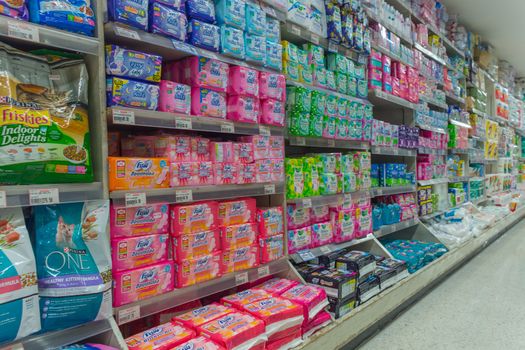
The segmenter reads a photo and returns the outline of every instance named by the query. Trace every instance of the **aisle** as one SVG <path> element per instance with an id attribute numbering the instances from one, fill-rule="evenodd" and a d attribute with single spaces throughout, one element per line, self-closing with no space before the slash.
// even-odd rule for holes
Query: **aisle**
<path id="1" fill-rule="evenodd" d="M 430 349 L 437 350 L 474 349 L 479 350 L 492 349 L 519 350 L 525 348 L 525 301 L 523 297 L 525 289 L 525 220 L 523 220 L 499 239 L 410 308 L 358 349 L 363 350 L 385 349 L 394 350 L 413 350 Z"/>

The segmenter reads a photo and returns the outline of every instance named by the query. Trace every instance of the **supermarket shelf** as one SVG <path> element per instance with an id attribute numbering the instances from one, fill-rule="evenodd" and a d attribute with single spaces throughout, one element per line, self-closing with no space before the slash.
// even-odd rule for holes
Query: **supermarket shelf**
<path id="1" fill-rule="evenodd" d="M 372 154 L 379 155 L 387 155 L 402 156 L 415 157 L 416 155 L 416 150 L 414 149 L 410 149 L 395 147 L 394 147 L 372 146 L 371 151 Z"/>
<path id="2" fill-rule="evenodd" d="M 374 236 L 379 239 L 380 238 L 388 235 L 416 225 L 419 223 L 419 219 L 417 218 L 406 220 L 401 222 L 389 225 L 383 226 L 378 230 L 374 232 Z"/>
<path id="3" fill-rule="evenodd" d="M 57 331 L 38 334 L 24 338 L 15 342 L 5 349 L 22 349 L 27 350 L 50 349 L 54 349 L 80 342 L 98 335 L 109 332 L 113 332 L 112 323 L 115 323 L 113 319 L 108 319 L 104 320 L 94 321 L 79 326 Z M 1 343 L 0 348 L 4 349 Z"/>
<path id="4" fill-rule="evenodd" d="M 117 22 L 109 22 L 104 25 L 106 43 L 118 43 L 125 46 L 161 56 L 167 61 L 181 59 L 190 56 L 200 56 L 219 60 L 230 64 L 244 66 L 261 71 L 276 72 L 275 70 L 267 68 L 261 65 L 253 64 L 224 55 L 196 47 L 161 35 L 149 33 Z"/>
<path id="5" fill-rule="evenodd" d="M 384 107 L 397 108 L 401 107 L 410 110 L 416 110 L 417 105 L 397 96 L 392 95 L 380 90 L 369 90 L 369 99 L 375 107 Z"/>
<path id="6" fill-rule="evenodd" d="M 333 95 L 338 97 L 365 104 L 370 104 L 370 101 L 360 98 L 344 94 L 331 90 L 324 88 L 319 87 L 312 85 L 296 82 L 292 80 L 287 79 L 286 81 L 286 85 L 289 86 L 293 86 L 305 88 L 311 90 L 317 91 L 325 93 L 329 95 Z"/>
<path id="7" fill-rule="evenodd" d="M 310 137 L 292 136 L 288 136 L 287 140 L 288 140 L 289 145 L 294 146 L 316 147 L 331 148 L 345 149 L 362 150 L 366 150 L 370 149 L 370 144 L 366 141 L 344 140 L 340 140 L 325 138 Z"/>
<path id="8" fill-rule="evenodd" d="M 33 205 L 67 203 L 82 202 L 90 200 L 97 200 L 105 198 L 103 187 L 101 182 L 96 182 L 92 183 L 51 184 L 33 185 L 0 186 L 0 193 L 2 198 L 5 191 L 6 207 L 17 207 Z M 47 198 L 39 201 L 34 199 L 31 202 L 30 193 L 36 194 L 40 190 L 51 190 Z M 52 198 L 54 193 L 58 193 L 58 198 Z"/>
<path id="9" fill-rule="evenodd" d="M 283 11 L 274 7 L 272 1 L 266 1 L 262 0 L 260 4 L 262 8 L 268 15 L 277 19 L 281 22 L 285 22 L 287 14 Z"/>
<path id="10" fill-rule="evenodd" d="M 410 2 L 406 3 L 408 2 L 404 0 L 389 0 L 388 3 L 405 16 L 408 17 L 412 14 L 412 11 L 410 7 Z"/>
<path id="11" fill-rule="evenodd" d="M 356 239 L 346 242 L 338 244 L 331 244 L 316 248 L 303 250 L 295 254 L 290 254 L 290 259 L 297 263 L 307 262 L 316 258 L 323 255 L 350 247 L 355 245 L 373 240 L 374 236 L 370 234 L 365 237 L 360 239 Z"/>
<path id="12" fill-rule="evenodd" d="M 236 122 L 220 119 L 185 115 L 181 114 L 128 108 L 115 107 L 111 107 L 107 109 L 109 122 L 114 125 L 128 125 L 142 127 L 167 128 L 171 129 L 199 131 L 203 132 L 226 133 L 248 135 L 256 135 L 260 134 L 264 135 L 283 136 L 285 128 L 281 127 L 246 123 Z"/>
<path id="13" fill-rule="evenodd" d="M 431 126 L 420 124 L 415 125 L 421 129 L 430 131 L 444 134 L 448 133 L 446 129 Z"/>
<path id="14" fill-rule="evenodd" d="M 9 39 L 11 41 L 16 41 L 25 43 L 30 42 L 49 47 L 73 51 L 86 54 L 95 55 L 99 55 L 99 39 L 82 35 L 54 28 L 23 21 L 13 19 L 2 16 L 0 18 L 0 37 Z"/>
<path id="15" fill-rule="evenodd" d="M 162 202 L 173 203 L 182 203 L 205 200 L 214 200 L 235 198 L 239 197 L 260 196 L 284 193 L 285 189 L 284 183 L 269 183 L 265 184 L 250 184 L 228 185 L 200 186 L 171 188 L 149 189 L 123 190 L 110 192 L 110 197 L 116 205 L 126 205 L 126 199 L 129 194 L 144 194 L 146 203 L 141 204 Z"/>
<path id="16" fill-rule="evenodd" d="M 506 125 L 510 122 L 508 120 L 503 118 L 499 116 L 494 116 L 489 114 L 488 116 L 487 114 L 488 119 L 489 119 L 498 123 L 502 125 Z"/>
<path id="17" fill-rule="evenodd" d="M 338 206 L 343 204 L 346 202 L 350 202 L 355 199 L 362 198 L 370 198 L 370 190 L 366 189 L 358 191 L 349 193 L 332 195 L 309 197 L 305 198 L 289 199 L 287 201 L 288 204 L 295 204 L 299 208 L 306 208 L 323 206 L 327 205 L 334 206 Z"/>
<path id="18" fill-rule="evenodd" d="M 446 178 L 440 178 L 428 180 L 418 180 L 419 185 L 424 186 L 441 184 L 448 183 L 449 181 L 449 179 L 445 177 Z"/>
<path id="19" fill-rule="evenodd" d="M 406 35 L 399 32 L 395 29 L 387 22 L 379 18 L 372 12 L 367 10 L 366 13 L 370 20 L 381 24 L 389 31 L 394 34 L 401 39 L 401 42 L 406 45 L 411 46 L 413 45 L 413 41 L 411 37 Z"/>
<path id="20" fill-rule="evenodd" d="M 399 55 L 398 55 L 383 47 L 375 43 L 372 43 L 372 48 L 377 51 L 380 52 L 385 55 L 396 61 L 398 61 L 408 66 L 413 66 L 413 63 L 406 60 Z"/>
<path id="21" fill-rule="evenodd" d="M 451 50 L 453 54 L 461 56 L 463 58 L 465 58 L 465 54 L 461 51 L 442 33 L 433 25 L 424 21 L 412 11 L 411 16 L 414 22 L 417 24 L 421 23 L 426 25 L 429 30 L 440 37 L 445 47 L 449 53 Z"/>
<path id="22" fill-rule="evenodd" d="M 486 179 L 483 177 L 472 177 L 468 180 L 471 181 L 483 181 Z"/>
<path id="23" fill-rule="evenodd" d="M 487 113 L 474 108 L 470 110 L 469 111 L 469 112 L 477 115 L 484 118 L 489 118 Z"/>
<path id="24" fill-rule="evenodd" d="M 488 198 L 485 196 L 471 201 L 474 205 L 477 205 L 482 203 L 488 201 Z"/>
<path id="25" fill-rule="evenodd" d="M 469 154 L 469 150 L 467 149 L 448 149 L 449 153 L 456 154 Z"/>
<path id="26" fill-rule="evenodd" d="M 289 270 L 289 264 L 286 257 L 281 259 L 259 267 L 228 274 L 215 279 L 184 288 L 175 290 L 164 294 L 139 301 L 119 307 L 113 309 L 118 324 L 121 325 L 137 319 L 152 315 L 184 304 L 193 301 L 221 292 L 226 291 L 238 285 L 257 281 L 259 279 L 271 275 L 277 274 Z"/>
<path id="27" fill-rule="evenodd" d="M 450 118 L 449 121 L 452 124 L 462 127 L 470 129 L 472 128 L 470 124 L 454 119 Z"/>
<path id="28" fill-rule="evenodd" d="M 456 103 L 460 105 L 464 105 L 465 103 L 465 99 L 461 97 L 455 95 L 449 92 L 445 92 L 446 98 L 453 103 Z"/>
<path id="29" fill-rule="evenodd" d="M 332 52 L 337 52 L 353 59 L 357 61 L 361 53 L 351 49 L 342 46 L 334 42 L 320 36 L 296 24 L 287 22 L 281 24 L 281 39 L 297 44 L 303 43 L 307 41 L 320 46 L 326 50 Z"/>
<path id="30" fill-rule="evenodd" d="M 425 147 L 419 147 L 418 152 L 420 154 L 428 154 L 439 155 L 443 156 L 447 154 L 447 150 L 443 149 L 436 149 Z"/>
<path id="31" fill-rule="evenodd" d="M 460 182 L 466 182 L 470 180 L 470 177 L 468 176 L 459 176 L 455 177 L 449 177 L 449 183 Z"/>
<path id="32" fill-rule="evenodd" d="M 445 60 L 434 53 L 428 49 L 424 47 L 418 43 L 414 43 L 414 47 L 421 52 L 426 56 L 431 59 L 444 66 L 446 66 L 446 64 Z"/>
<path id="33" fill-rule="evenodd" d="M 444 110 L 448 110 L 448 105 L 445 103 L 433 100 L 422 98 L 420 96 L 420 100 L 425 102 L 431 107 L 440 109 Z"/>
<path id="34" fill-rule="evenodd" d="M 371 193 L 372 197 L 376 197 L 386 195 L 391 195 L 405 193 L 415 192 L 416 190 L 416 186 L 414 185 L 409 185 L 405 186 L 383 187 L 375 188 L 371 188 Z"/>
<path id="35" fill-rule="evenodd" d="M 478 236 L 468 241 L 463 245 L 450 251 L 438 259 L 384 291 L 366 303 L 357 307 L 348 314 L 330 324 L 307 339 L 299 349 L 304 350 L 333 349 L 339 349 L 350 343 L 353 348 L 364 335 L 368 336 L 373 334 L 409 305 L 415 301 L 437 282 L 449 274 L 483 249 L 525 216 L 525 209 L 521 208 L 514 214 L 508 216 Z"/>

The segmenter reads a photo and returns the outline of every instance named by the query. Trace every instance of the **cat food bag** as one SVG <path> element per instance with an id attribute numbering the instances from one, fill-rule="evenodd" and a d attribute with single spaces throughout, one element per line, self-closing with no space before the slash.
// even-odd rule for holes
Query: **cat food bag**
<path id="1" fill-rule="evenodd" d="M 83 203 L 74 203 L 38 206 L 34 207 L 35 249 L 41 313 L 42 329 L 46 331 L 67 328 L 95 320 L 111 317 L 112 313 L 111 285 L 112 287 L 111 258 L 108 234 L 109 201 L 90 201 Z"/>
<path id="2" fill-rule="evenodd" d="M 17 339 L 31 334 L 40 330 L 40 318 L 38 300 L 38 291 L 35 258 L 21 208 L 5 208 L 0 211 L 0 324 L 2 328 L 0 335 L 0 343 Z"/>
<path id="3" fill-rule="evenodd" d="M 0 44 L 0 121 L 0 185 L 83 182 L 91 182 L 93 178 L 90 150 L 90 137 L 88 115 L 88 73 L 83 59 L 65 59 L 56 53 L 53 57 L 53 63 L 48 63 L 47 59 L 16 50 L 4 44 Z"/>

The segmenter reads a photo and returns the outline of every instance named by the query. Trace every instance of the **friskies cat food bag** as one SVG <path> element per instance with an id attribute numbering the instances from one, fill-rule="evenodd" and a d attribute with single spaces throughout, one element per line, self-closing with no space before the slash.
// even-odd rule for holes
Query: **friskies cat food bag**
<path id="1" fill-rule="evenodd" d="M 17 339 L 31 334 L 40 330 L 40 317 L 39 312 L 37 278 L 34 254 L 24 220 L 22 208 L 5 208 L 0 211 L 0 330 L 0 343 Z"/>
<path id="2" fill-rule="evenodd" d="M 41 314 L 42 329 L 46 331 L 66 328 L 91 321 L 111 317 L 111 287 L 112 280 L 111 269 L 111 259 L 108 236 L 109 201 L 91 201 L 90 202 L 40 206 L 34 207 L 35 246 Z"/>

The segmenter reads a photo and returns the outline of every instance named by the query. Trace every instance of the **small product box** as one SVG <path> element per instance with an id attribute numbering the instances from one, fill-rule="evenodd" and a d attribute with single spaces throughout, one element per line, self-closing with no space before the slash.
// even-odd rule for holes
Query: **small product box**
<path id="1" fill-rule="evenodd" d="M 350 251 L 337 259 L 335 265 L 336 269 L 342 269 L 348 271 L 353 271 L 357 272 L 359 277 L 359 281 L 363 281 L 369 275 L 374 272 L 376 267 L 376 263 L 374 258 L 371 254 L 367 252 L 355 251 Z"/>
<path id="2" fill-rule="evenodd" d="M 313 271 L 306 279 L 306 282 L 312 284 L 316 285 L 324 289 L 327 295 L 342 300 L 356 293 L 357 276 L 357 272 L 345 272 L 337 270 L 327 269 Z"/>

